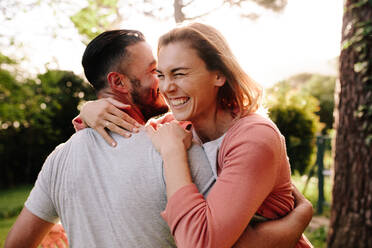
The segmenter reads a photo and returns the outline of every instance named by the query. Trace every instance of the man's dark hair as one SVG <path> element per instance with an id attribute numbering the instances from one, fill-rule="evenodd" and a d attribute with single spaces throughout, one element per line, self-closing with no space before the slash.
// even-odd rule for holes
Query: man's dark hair
<path id="1" fill-rule="evenodd" d="M 141 32 L 134 30 L 127 30 L 123 29 L 121 30 L 114 30 L 103 32 L 92 40 L 86 47 L 82 60 L 85 76 L 97 92 L 106 87 L 106 78 L 108 73 L 113 70 L 116 70 L 118 65 L 120 65 L 123 59 L 127 60 L 129 56 L 127 48 L 129 46 L 145 40 L 144 36 Z"/>

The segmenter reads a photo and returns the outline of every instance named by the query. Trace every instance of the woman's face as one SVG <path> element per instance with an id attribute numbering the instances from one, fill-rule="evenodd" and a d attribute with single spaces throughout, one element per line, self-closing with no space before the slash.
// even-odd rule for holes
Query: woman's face
<path id="1" fill-rule="evenodd" d="M 212 117 L 217 107 L 217 94 L 218 90 L 223 84 L 225 80 L 217 71 L 208 71 L 205 62 L 197 56 L 197 51 L 193 49 L 185 42 L 174 42 L 162 47 L 159 51 L 158 57 L 159 88 L 168 103 L 171 110 L 177 120 L 184 120 L 195 121 L 204 118 Z"/>

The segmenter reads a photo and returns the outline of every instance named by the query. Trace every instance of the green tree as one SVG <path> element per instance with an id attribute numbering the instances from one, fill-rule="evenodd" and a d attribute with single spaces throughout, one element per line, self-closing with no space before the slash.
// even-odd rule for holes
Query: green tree
<path id="1" fill-rule="evenodd" d="M 322 129 L 322 133 L 325 134 L 333 128 L 333 124 L 334 96 L 335 85 L 336 81 L 336 77 L 330 76 L 318 75 L 316 74 L 311 76 L 307 82 L 303 85 L 302 90 L 308 94 L 316 98 L 319 102 L 319 109 L 316 113 L 319 117 L 320 122 L 325 124 L 324 128 Z"/>
<path id="2" fill-rule="evenodd" d="M 71 17 L 71 21 L 73 22 L 79 33 L 83 35 L 84 42 L 87 43 L 99 34 L 106 30 L 116 26 L 118 24 L 124 19 L 119 11 L 118 0 L 88 0 L 88 5 L 84 8 L 79 11 Z"/>
<path id="3" fill-rule="evenodd" d="M 287 153 L 290 161 L 292 172 L 296 171 L 303 174 L 312 162 L 312 156 L 315 146 L 315 138 L 316 134 L 320 129 L 319 119 L 315 112 L 319 109 L 317 99 L 299 90 L 295 89 L 286 81 L 282 81 L 273 86 L 267 93 L 267 105 L 270 117 L 276 124 L 286 140 Z"/>
<path id="4" fill-rule="evenodd" d="M 68 139 L 74 132 L 71 122 L 72 118 L 78 114 L 77 107 L 82 100 L 87 99 L 91 99 L 95 98 L 92 88 L 80 78 L 71 72 L 54 70 L 50 70 L 34 79 L 28 79 L 23 82 L 16 81 L 16 75 L 10 71 L 0 69 L 0 76 L 0 126 L 0 153 L 1 163 L 0 187 L 7 187 L 21 183 L 30 183 L 34 182 L 43 162 L 48 154 L 60 143 Z"/>
<path id="5" fill-rule="evenodd" d="M 88 0 L 88 5 L 70 18 L 79 32 L 84 38 L 84 42 L 87 42 L 105 30 L 110 29 L 117 28 L 120 23 L 125 20 L 125 16 L 128 15 L 129 11 L 134 12 L 138 14 L 152 17 L 156 19 L 168 19 L 173 18 L 176 23 L 180 23 L 184 21 L 197 19 L 207 15 L 216 10 L 224 6 L 237 10 L 242 17 L 253 18 L 258 18 L 259 14 L 250 11 L 250 4 L 276 12 L 279 12 L 285 8 L 288 0 L 227 0 L 215 1 L 210 3 L 210 8 L 199 13 L 198 5 L 201 1 L 192 0 L 186 1 L 182 0 L 164 1 L 136 0 L 132 0 L 118 3 L 118 0 Z M 173 3 L 173 13 L 170 15 L 169 8 Z M 194 15 L 189 14 L 191 8 Z"/>
<path id="6" fill-rule="evenodd" d="M 334 96 L 334 92 L 336 80 L 335 76 L 322 75 L 318 74 L 302 73 L 293 76 L 285 80 L 286 82 L 291 88 L 299 90 L 305 94 L 310 95 L 316 98 L 319 102 L 319 110 L 315 112 L 319 117 L 320 122 L 325 124 L 322 129 L 322 133 L 325 134 L 331 130 L 333 125 Z"/>

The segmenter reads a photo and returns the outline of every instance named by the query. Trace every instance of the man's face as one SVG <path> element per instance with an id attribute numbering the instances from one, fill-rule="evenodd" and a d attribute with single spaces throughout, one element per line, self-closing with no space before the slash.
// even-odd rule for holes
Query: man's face
<path id="1" fill-rule="evenodd" d="M 131 88 L 130 93 L 134 104 L 140 109 L 146 120 L 150 118 L 168 112 L 168 107 L 160 94 L 158 86 L 159 82 L 156 69 L 156 61 L 153 55 L 151 48 L 147 42 L 140 42 L 136 44 L 128 47 L 129 55 L 130 53 L 129 67 L 126 71 L 131 83 Z"/>

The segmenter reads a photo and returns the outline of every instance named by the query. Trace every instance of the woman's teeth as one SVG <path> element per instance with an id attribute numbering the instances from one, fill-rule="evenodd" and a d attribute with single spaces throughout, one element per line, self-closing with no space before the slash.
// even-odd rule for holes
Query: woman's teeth
<path id="1" fill-rule="evenodd" d="M 183 98 L 171 99 L 170 102 L 173 106 L 177 106 L 181 105 L 185 103 L 190 99 L 186 97 Z"/>

